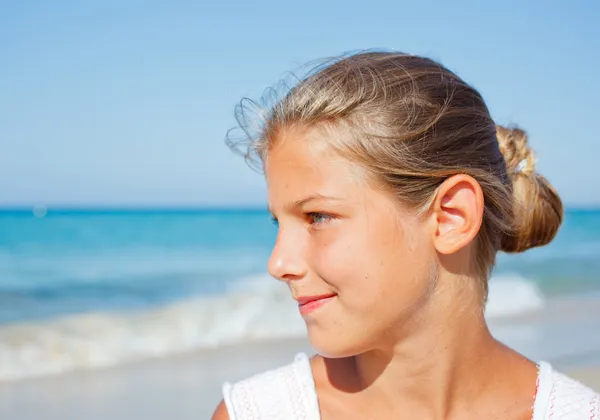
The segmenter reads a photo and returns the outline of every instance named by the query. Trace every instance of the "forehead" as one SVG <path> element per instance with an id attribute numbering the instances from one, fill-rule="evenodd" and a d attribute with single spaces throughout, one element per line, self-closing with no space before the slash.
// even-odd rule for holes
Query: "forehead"
<path id="1" fill-rule="evenodd" d="M 346 195 L 364 187 L 365 172 L 359 165 L 353 164 L 340 156 L 327 146 L 327 135 L 320 130 L 300 129 L 289 129 L 280 132 L 272 147 L 267 154 L 265 162 L 265 172 L 269 195 L 269 201 L 273 201 L 284 195 L 286 200 L 300 199 L 304 196 L 312 194 L 333 195 L 333 193 Z"/>

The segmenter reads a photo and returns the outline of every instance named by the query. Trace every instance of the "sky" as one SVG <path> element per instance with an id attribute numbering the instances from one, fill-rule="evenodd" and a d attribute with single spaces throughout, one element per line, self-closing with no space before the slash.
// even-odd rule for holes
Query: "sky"
<path id="1" fill-rule="evenodd" d="M 600 2 L 591 0 L 557 1 L 403 1 L 372 0 L 363 2 L 306 0 L 301 2 L 262 1 L 226 2 L 130 0 L 47 1 L 31 0 L 20 2 L 0 0 L 0 206 L 89 206 L 142 207 L 263 206 L 266 200 L 264 179 L 223 143 L 227 130 L 236 126 L 233 109 L 242 97 L 260 98 L 263 90 L 309 61 L 364 49 L 385 49 L 429 56 L 453 70 L 482 93 L 497 124 L 517 124 L 529 133 L 531 144 L 538 156 L 538 170 L 554 184 L 568 206 L 600 206 L 598 119 L 600 92 Z"/>

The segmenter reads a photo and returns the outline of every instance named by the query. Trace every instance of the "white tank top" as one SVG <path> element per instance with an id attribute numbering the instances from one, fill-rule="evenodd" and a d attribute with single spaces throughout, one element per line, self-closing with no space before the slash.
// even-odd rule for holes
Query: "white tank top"
<path id="1" fill-rule="evenodd" d="M 304 353 L 299 353 L 291 364 L 253 376 L 234 384 L 226 383 L 223 386 L 224 401 L 231 420 L 320 420 L 318 401 L 310 361 Z M 600 395 L 578 382 L 553 370 L 549 363 L 541 362 L 539 366 L 539 372 L 532 420 L 600 420 Z"/>

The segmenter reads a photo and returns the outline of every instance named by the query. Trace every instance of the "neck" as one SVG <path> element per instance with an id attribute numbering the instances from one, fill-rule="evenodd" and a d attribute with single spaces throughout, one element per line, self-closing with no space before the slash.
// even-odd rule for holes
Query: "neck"
<path id="1" fill-rule="evenodd" d="M 412 418 L 448 418 L 474 410 L 474 398 L 491 394 L 498 395 L 498 379 L 506 368 L 507 362 L 521 369 L 525 360 L 502 345 L 492 337 L 481 311 L 468 311 L 463 308 L 482 307 L 472 292 L 472 302 L 465 302 L 465 296 L 452 297 L 435 294 L 426 305 L 418 310 L 410 321 L 406 323 L 392 341 L 375 349 L 352 358 L 356 390 L 362 392 L 371 401 L 394 412 L 413 413 Z"/>

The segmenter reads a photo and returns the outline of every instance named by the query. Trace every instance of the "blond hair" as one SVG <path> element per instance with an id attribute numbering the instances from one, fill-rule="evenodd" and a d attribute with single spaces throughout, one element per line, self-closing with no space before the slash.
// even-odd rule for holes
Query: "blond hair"
<path id="1" fill-rule="evenodd" d="M 483 295 L 487 297 L 487 280 L 493 267 L 497 251 L 520 252 L 549 243 L 554 237 L 562 221 L 563 207 L 558 194 L 545 178 L 535 172 L 533 151 L 528 147 L 525 131 L 496 126 L 480 94 L 455 74 L 433 60 L 408 54 L 381 52 L 365 52 L 337 59 L 317 67 L 293 87 L 264 114 L 264 120 L 255 133 L 249 131 L 246 100 L 237 109 L 238 120 L 250 143 L 245 145 L 229 137 L 229 145 L 241 152 L 251 161 L 254 156 L 262 163 L 281 130 L 291 126 L 324 127 L 343 130 L 349 135 L 328 137 L 328 144 L 343 157 L 362 166 L 379 181 L 393 189 L 402 205 L 420 212 L 426 212 L 440 184 L 454 174 L 468 174 L 478 181 L 483 191 L 485 204 L 483 223 L 477 238 L 478 251 L 473 266 L 481 279 Z"/>

